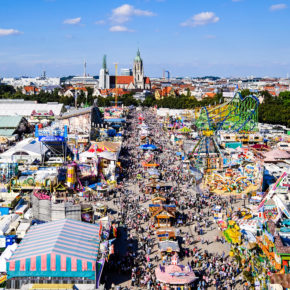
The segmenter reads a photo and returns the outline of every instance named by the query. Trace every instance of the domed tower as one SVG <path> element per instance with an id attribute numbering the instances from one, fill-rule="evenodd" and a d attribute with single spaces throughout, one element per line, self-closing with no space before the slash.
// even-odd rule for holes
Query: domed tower
<path id="1" fill-rule="evenodd" d="M 134 84 L 136 89 L 144 89 L 144 76 L 143 61 L 140 55 L 140 52 L 138 48 L 137 54 L 134 60 L 133 71 Z"/>

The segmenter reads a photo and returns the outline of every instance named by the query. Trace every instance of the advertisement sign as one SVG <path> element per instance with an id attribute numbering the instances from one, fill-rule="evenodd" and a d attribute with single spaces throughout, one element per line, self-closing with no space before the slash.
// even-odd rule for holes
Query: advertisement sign
<path id="1" fill-rule="evenodd" d="M 64 137 L 60 136 L 39 136 L 38 139 L 39 137 L 39 141 L 44 142 L 62 142 L 64 141 Z"/>

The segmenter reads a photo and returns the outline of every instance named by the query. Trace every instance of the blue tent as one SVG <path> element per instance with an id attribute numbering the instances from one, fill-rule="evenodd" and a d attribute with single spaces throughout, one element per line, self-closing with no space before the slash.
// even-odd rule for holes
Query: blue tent
<path id="1" fill-rule="evenodd" d="M 107 131 L 107 135 L 110 137 L 112 137 L 116 136 L 116 130 L 114 129 L 108 129 Z"/>
<path id="2" fill-rule="evenodd" d="M 153 144 L 144 144 L 146 145 L 142 145 L 138 148 L 140 148 L 144 150 L 154 150 L 158 148 Z"/>
<path id="3" fill-rule="evenodd" d="M 111 119 L 106 119 L 103 121 L 107 122 L 122 123 L 126 122 L 125 121 L 125 119 L 123 118 L 109 118 Z"/>

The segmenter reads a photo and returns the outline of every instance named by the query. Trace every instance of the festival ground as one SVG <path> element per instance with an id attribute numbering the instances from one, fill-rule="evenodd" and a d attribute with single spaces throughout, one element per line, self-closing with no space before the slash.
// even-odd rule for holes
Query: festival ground
<path id="1" fill-rule="evenodd" d="M 153 143 L 162 148 L 161 152 L 155 152 L 151 161 L 160 164 L 159 169 L 162 174 L 162 181 L 168 185 L 168 190 L 160 191 L 171 204 L 175 204 L 179 213 L 179 217 L 186 217 L 175 222 L 172 226 L 178 234 L 177 240 L 180 246 L 179 257 L 179 263 L 188 266 L 196 274 L 196 282 L 191 286 L 183 289 L 248 289 L 247 283 L 243 279 L 237 263 L 229 255 L 231 247 L 225 240 L 217 224 L 212 211 L 214 207 L 221 206 L 221 214 L 227 215 L 241 207 L 245 201 L 234 199 L 231 195 L 206 197 L 194 182 L 182 169 L 181 161 L 175 154 L 177 149 L 168 142 L 168 136 L 161 130 L 156 129 L 155 117 L 152 112 L 148 111 L 143 113 Z M 110 257 L 109 262 L 104 272 L 103 279 L 106 289 L 169 289 L 155 277 L 155 268 L 172 263 L 171 258 L 161 258 L 156 231 L 156 226 L 150 217 L 148 209 L 152 201 L 153 193 L 145 193 L 146 178 L 136 178 L 138 174 L 143 176 L 141 161 L 144 157 L 144 152 L 138 148 L 141 143 L 138 134 L 138 124 L 137 115 L 133 113 L 133 118 L 128 127 L 121 157 L 123 168 L 123 185 L 116 193 L 115 197 L 109 201 L 110 217 L 119 224 L 118 238 L 115 247 L 115 253 Z"/>

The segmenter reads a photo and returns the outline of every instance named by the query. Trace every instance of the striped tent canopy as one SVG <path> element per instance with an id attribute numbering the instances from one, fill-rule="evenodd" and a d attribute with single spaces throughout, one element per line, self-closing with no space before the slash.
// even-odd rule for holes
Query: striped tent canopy
<path id="1" fill-rule="evenodd" d="M 98 149 L 101 149 L 102 151 L 117 152 L 120 150 L 120 143 L 114 142 L 104 141 L 100 141 L 102 142 L 97 142 L 95 143 Z"/>
<path id="2" fill-rule="evenodd" d="M 57 221 L 33 226 L 28 232 L 20 244 L 7 263 L 7 272 L 8 278 L 28 276 L 33 277 L 82 277 L 94 280 L 95 276 L 97 260 L 100 244 L 101 224 L 90 224 L 73 220 L 65 219 Z"/>

